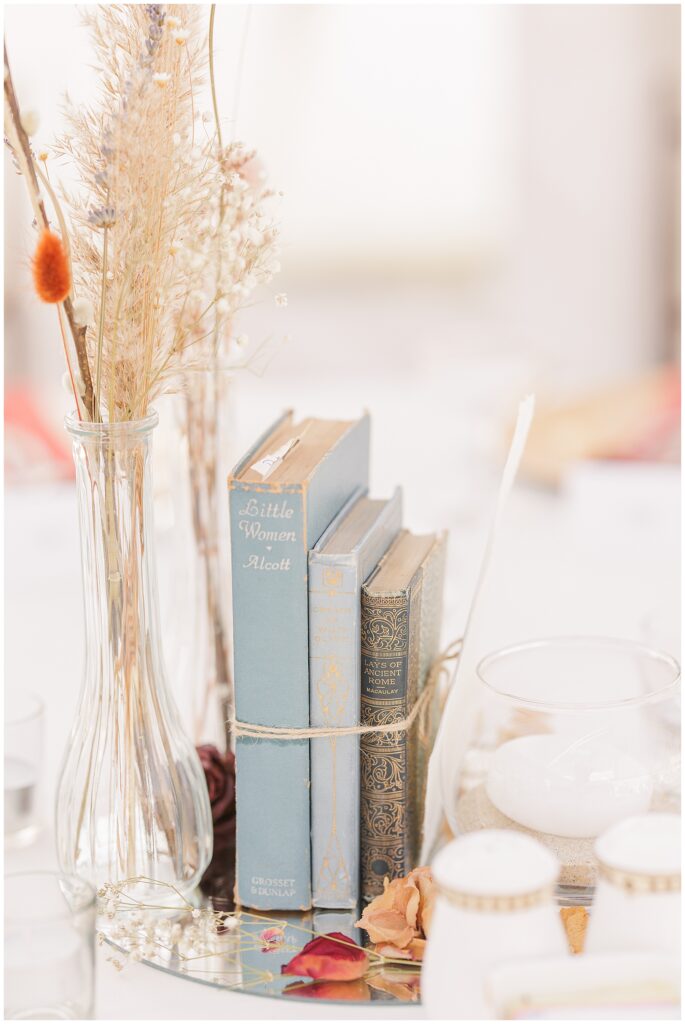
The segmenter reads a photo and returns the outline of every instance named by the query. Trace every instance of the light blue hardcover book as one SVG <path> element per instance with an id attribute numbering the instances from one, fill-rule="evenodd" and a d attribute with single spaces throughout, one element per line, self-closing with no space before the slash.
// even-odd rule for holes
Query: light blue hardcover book
<path id="1" fill-rule="evenodd" d="M 242 722 L 267 726 L 299 728 L 309 727 L 308 585 L 308 552 L 353 493 L 369 484 L 369 416 L 350 422 L 308 419 L 296 424 L 288 412 L 260 439 L 228 478 L 231 534 L 236 718 Z M 309 740 L 238 738 L 236 753 L 237 794 L 237 862 L 236 897 L 242 905 L 265 910 L 308 909 L 311 905 L 310 807 Z"/>
<path id="2" fill-rule="evenodd" d="M 347 910 L 341 909 L 336 910 L 328 909 L 315 909 L 312 916 L 312 925 L 314 932 L 320 935 L 326 935 L 336 931 L 345 935 L 358 945 L 363 946 L 364 942 L 364 936 L 361 930 L 356 927 L 356 923 L 360 915 L 359 907 Z"/>
<path id="3" fill-rule="evenodd" d="M 310 716 L 312 726 L 342 726 L 359 725 L 361 684 L 360 623 L 360 587 L 401 529 L 402 497 L 399 487 L 390 500 L 375 500 L 356 494 L 309 553 L 309 606 Z M 313 906 L 323 908 L 356 907 L 359 895 L 359 736 L 313 738 L 311 742 L 312 869 Z"/>

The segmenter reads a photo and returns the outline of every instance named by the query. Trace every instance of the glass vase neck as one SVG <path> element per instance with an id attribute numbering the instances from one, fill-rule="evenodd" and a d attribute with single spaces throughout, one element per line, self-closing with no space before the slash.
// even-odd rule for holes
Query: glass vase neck
<path id="1" fill-rule="evenodd" d="M 69 414 L 65 419 L 66 429 L 74 440 L 84 443 L 95 442 L 109 443 L 113 445 L 133 439 L 138 439 L 142 440 L 150 437 L 159 420 L 156 410 L 151 410 L 144 418 L 133 420 L 125 420 L 108 422 L 84 420 L 79 418 L 76 413 Z"/>
<path id="2" fill-rule="evenodd" d="M 154 555 L 150 468 L 150 440 L 158 418 L 155 412 L 143 419 L 110 423 L 96 423 L 68 417 L 67 428 L 73 440 L 81 530 L 82 564 L 84 588 L 87 659 L 91 648 L 109 647 L 114 657 L 105 661 L 100 671 L 102 685 L 129 684 L 132 674 L 147 680 L 149 672 L 139 671 L 138 662 L 142 657 L 158 661 L 157 587 Z M 124 647 L 126 656 L 126 669 L 121 661 Z M 121 668 L 118 674 L 113 668 L 119 664 Z"/>

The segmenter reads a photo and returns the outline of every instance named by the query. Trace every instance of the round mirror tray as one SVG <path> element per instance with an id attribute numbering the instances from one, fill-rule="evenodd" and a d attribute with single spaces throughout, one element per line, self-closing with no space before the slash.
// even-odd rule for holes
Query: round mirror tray
<path id="1" fill-rule="evenodd" d="M 294 913 L 258 913 L 235 909 L 230 901 L 198 893 L 188 899 L 166 884 L 140 879 L 101 889 L 98 942 L 107 942 L 112 948 L 110 959 L 117 967 L 133 960 L 194 982 L 263 997 L 303 1000 L 315 999 L 337 1003 L 415 1005 L 420 1001 L 420 964 L 383 957 L 368 949 L 368 966 L 364 977 L 354 980 L 316 980 L 280 972 L 314 938 L 336 932 L 362 947 L 366 933 L 354 927 L 361 914 L 360 910 L 316 910 Z"/>

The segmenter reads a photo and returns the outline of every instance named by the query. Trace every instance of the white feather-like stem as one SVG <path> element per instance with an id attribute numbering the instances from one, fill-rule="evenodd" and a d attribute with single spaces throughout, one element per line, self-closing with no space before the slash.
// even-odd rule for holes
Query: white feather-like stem
<path id="1" fill-rule="evenodd" d="M 464 633 L 463 643 L 454 679 L 448 694 L 429 764 L 422 837 L 421 864 L 427 864 L 432 857 L 448 802 L 456 793 L 459 782 L 459 771 L 470 741 L 478 708 L 478 690 L 475 672 L 477 657 L 474 642 L 474 624 L 487 584 L 497 538 L 509 495 L 514 484 L 533 418 L 535 403 L 534 395 L 528 395 L 519 405 L 516 424 L 500 483 L 493 516 Z"/>

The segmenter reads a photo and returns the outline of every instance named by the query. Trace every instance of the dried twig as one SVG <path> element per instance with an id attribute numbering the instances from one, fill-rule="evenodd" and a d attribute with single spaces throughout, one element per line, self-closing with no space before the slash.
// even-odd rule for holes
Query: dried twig
<path id="1" fill-rule="evenodd" d="M 25 180 L 37 222 L 44 229 L 50 229 L 50 225 L 36 172 L 33 155 L 27 133 L 24 129 L 11 75 L 6 44 L 4 54 L 5 131 L 20 170 Z M 73 340 L 83 387 L 83 402 L 89 418 L 97 419 L 89 362 L 86 349 L 86 328 L 76 323 L 71 296 L 68 296 L 62 304 Z"/>

